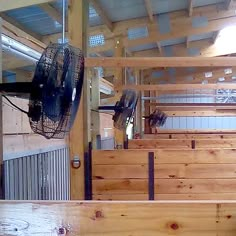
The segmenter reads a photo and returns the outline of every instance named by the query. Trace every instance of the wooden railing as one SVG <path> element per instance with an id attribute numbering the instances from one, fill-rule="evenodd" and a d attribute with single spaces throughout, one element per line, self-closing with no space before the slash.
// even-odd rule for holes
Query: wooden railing
<path id="1" fill-rule="evenodd" d="M 129 140 L 128 143 L 128 148 L 131 149 L 200 149 L 213 148 L 217 149 L 226 148 L 236 148 L 236 138 L 221 138 L 215 139 L 211 138 L 189 139 L 184 139 L 178 138 L 180 139 L 141 139 Z"/>
<path id="2" fill-rule="evenodd" d="M 173 201 L 143 202 L 86 202 L 82 201 L 64 202 L 16 202 L 0 201 L 0 209 L 1 215 L 0 224 L 3 225 L 1 233 L 5 235 L 81 235 L 97 236 L 98 235 L 114 236 L 133 235 L 151 236 L 158 235 L 235 235 L 235 229 L 236 201 L 183 201 L 179 202 Z"/>

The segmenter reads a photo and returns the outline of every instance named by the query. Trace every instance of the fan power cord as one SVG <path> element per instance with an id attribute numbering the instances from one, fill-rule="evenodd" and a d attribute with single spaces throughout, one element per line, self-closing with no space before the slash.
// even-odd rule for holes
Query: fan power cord
<path id="1" fill-rule="evenodd" d="M 26 111 L 22 109 L 13 103 L 7 96 L 3 95 L 1 96 L 3 97 L 14 107 L 20 111 L 28 115 L 29 113 Z"/>

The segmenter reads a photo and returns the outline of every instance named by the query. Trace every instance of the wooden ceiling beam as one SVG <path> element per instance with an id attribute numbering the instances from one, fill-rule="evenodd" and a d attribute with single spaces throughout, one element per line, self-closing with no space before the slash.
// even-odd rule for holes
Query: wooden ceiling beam
<path id="1" fill-rule="evenodd" d="M 85 58 L 86 67 L 113 67 L 117 68 L 128 67 L 137 67 L 141 68 L 146 67 L 148 68 L 153 67 L 225 67 L 236 67 L 236 57 L 217 57 L 213 58 L 201 57 L 159 57 L 153 58 L 155 57 L 131 58 L 127 58 L 118 57 L 114 58 Z"/>
<path id="2" fill-rule="evenodd" d="M 106 13 L 102 8 L 98 2 L 97 0 L 89 0 L 90 2 L 93 6 L 98 15 L 100 16 L 103 22 L 112 33 L 113 30 L 113 24 L 112 22 L 108 17 Z"/>
<path id="3" fill-rule="evenodd" d="M 198 89 L 205 90 L 203 89 L 208 90 L 229 89 L 236 89 L 236 83 L 220 83 L 216 84 L 171 84 L 151 85 L 125 85 L 120 88 L 121 90 L 132 89 L 136 90 L 137 91 L 177 91 L 196 90 L 200 90 Z"/>
<path id="4" fill-rule="evenodd" d="M 105 38 L 105 45 L 107 44 L 112 48 L 112 43 L 114 40 L 114 38 L 118 36 L 123 38 L 125 47 L 128 48 L 144 44 L 154 43 L 171 39 L 192 36 L 190 35 L 197 34 L 195 35 L 202 34 L 220 30 L 224 28 L 225 26 L 236 23 L 235 11 L 236 9 L 236 3 L 233 3 L 232 7 L 228 10 L 219 10 L 218 6 L 217 4 L 208 6 L 194 8 L 194 11 L 192 17 L 186 16 L 186 11 L 180 11 L 169 13 L 168 14 L 170 21 L 170 29 L 171 29 L 169 33 L 161 34 L 158 30 L 155 22 L 150 23 L 149 17 L 145 17 L 112 23 L 114 29 L 112 33 L 109 31 L 105 25 L 90 27 L 89 32 L 90 35 L 94 35 L 103 33 Z M 139 27 L 143 26 L 147 26 L 149 30 L 149 37 L 137 39 L 133 40 L 129 40 L 126 33 L 128 28 Z M 192 26 L 192 21 L 194 17 L 203 17 L 207 17 L 206 25 L 195 27 Z M 43 38 L 43 41 L 46 42 L 52 41 L 61 36 L 57 35 L 50 35 Z M 102 51 L 104 46 L 99 46 L 93 48 L 97 51 Z M 178 24 L 178 27 L 175 25 Z"/>
<path id="5" fill-rule="evenodd" d="M 150 0 L 144 0 L 145 4 L 146 10 L 148 14 L 150 22 L 153 22 L 154 16 L 153 18 L 154 13 L 153 15 L 152 5 Z"/>
<path id="6" fill-rule="evenodd" d="M 22 0 L 18 1 L 14 0 L 0 0 L 0 12 L 2 12 L 15 9 L 26 7 L 34 5 L 46 3 L 54 1 L 55 0 Z"/>
<path id="7" fill-rule="evenodd" d="M 0 17 L 5 21 L 5 26 L 7 21 L 7 23 L 11 24 L 12 26 L 11 30 L 14 27 L 17 31 L 17 29 L 22 31 L 36 39 L 41 40 L 41 35 L 38 34 L 28 29 L 21 24 L 17 21 L 10 17 L 6 14 L 4 13 L 0 13 Z"/>
<path id="8" fill-rule="evenodd" d="M 193 13 L 193 0 L 188 0 L 188 13 L 189 17 L 192 17 Z"/>
<path id="9" fill-rule="evenodd" d="M 48 3 L 43 3 L 45 4 L 40 4 L 39 7 L 44 11 L 54 20 L 61 24 L 62 24 L 62 16 L 60 12 L 58 10 Z"/>
<path id="10" fill-rule="evenodd" d="M 212 42 L 214 45 L 219 37 L 220 31 L 216 31 L 213 33 Z"/>
<path id="11" fill-rule="evenodd" d="M 2 28 L 2 33 L 11 38 L 39 52 L 42 52 L 43 50 L 46 46 L 40 39 L 36 38 L 28 33 L 20 29 L 12 24 L 8 22 L 3 19 L 2 22 L 3 30 Z"/>
<path id="12" fill-rule="evenodd" d="M 191 41 L 191 42 L 188 46 L 188 50 L 186 47 L 186 43 L 179 44 L 171 46 L 170 47 L 173 54 L 173 56 L 180 57 L 184 57 L 189 56 L 189 49 L 192 49 L 191 48 L 196 51 L 196 56 L 203 57 L 213 57 L 222 56 L 230 54 L 236 53 L 236 46 L 234 45 L 227 45 L 227 47 L 223 47 L 212 43 L 213 42 L 209 39 L 203 39 L 205 40 Z M 152 49 L 150 50 L 146 50 L 134 52 L 134 56 L 137 57 L 145 57 L 147 56 L 152 57 L 161 56 L 165 56 L 165 51 L 164 49 L 162 54 L 161 54 Z M 164 48 L 166 47 L 161 47 Z"/>

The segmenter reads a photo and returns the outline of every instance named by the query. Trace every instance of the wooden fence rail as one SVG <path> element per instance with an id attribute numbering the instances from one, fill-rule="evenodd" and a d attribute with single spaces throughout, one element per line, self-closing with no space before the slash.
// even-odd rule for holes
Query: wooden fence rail
<path id="1" fill-rule="evenodd" d="M 141 139 L 129 140 L 128 143 L 128 148 L 133 149 L 198 149 L 215 148 L 213 149 L 222 148 L 236 148 L 236 138 L 232 139 L 233 138 L 215 139 L 182 139 L 178 138 L 180 139 Z"/>
<path id="2" fill-rule="evenodd" d="M 211 236 L 216 235 L 224 235 L 233 236 L 236 232 L 236 201 L 180 201 L 134 202 L 85 202 L 81 201 L 65 202 L 16 202 L 0 201 L 0 210 L 1 214 L 0 223 L 1 230 L 3 235 L 66 235 L 61 233 L 66 232 L 70 235 L 84 235 L 95 236 L 99 235 L 110 236 L 137 235 L 135 236 L 178 235 L 188 236 L 201 235 Z"/>

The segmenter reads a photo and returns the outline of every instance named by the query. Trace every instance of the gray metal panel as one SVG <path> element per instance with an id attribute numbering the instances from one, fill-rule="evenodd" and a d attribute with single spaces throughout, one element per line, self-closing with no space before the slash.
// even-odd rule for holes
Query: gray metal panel
<path id="1" fill-rule="evenodd" d="M 35 155 L 4 161 L 5 171 L 5 198 L 11 200 L 69 200 L 70 192 L 70 184 L 69 180 L 70 176 L 70 166 L 69 153 L 68 148 L 61 149 L 45 153 L 42 153 Z"/>
<path id="2" fill-rule="evenodd" d="M 198 35 L 193 35 L 188 37 L 189 41 L 194 41 L 206 39 L 212 38 L 214 34 L 214 32 L 209 32 L 209 33 Z"/>
<path id="3" fill-rule="evenodd" d="M 7 11 L 6 14 L 21 24 L 28 29 L 32 31 L 41 35 L 45 35 L 50 34 L 57 33 L 62 31 L 62 25 L 55 21 L 45 12 L 39 7 L 37 6 L 29 6 L 31 7 L 22 8 L 14 10 Z"/>
<path id="4" fill-rule="evenodd" d="M 147 16 L 147 12 L 143 0 L 118 0 L 120 1 L 114 0 L 97 0 L 101 6 L 102 8 L 107 14 L 110 20 L 113 22 L 135 18 Z"/>

